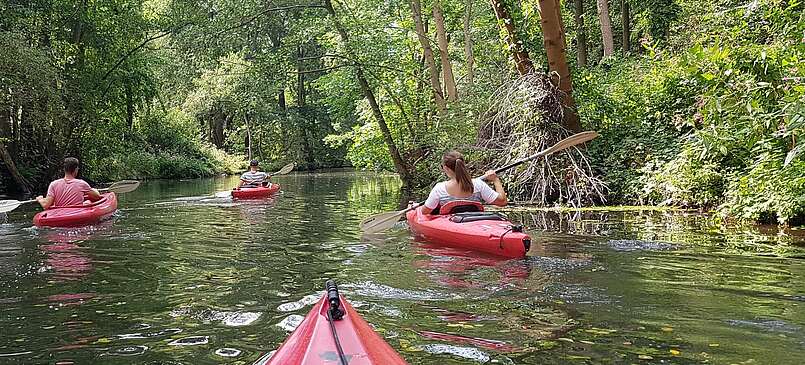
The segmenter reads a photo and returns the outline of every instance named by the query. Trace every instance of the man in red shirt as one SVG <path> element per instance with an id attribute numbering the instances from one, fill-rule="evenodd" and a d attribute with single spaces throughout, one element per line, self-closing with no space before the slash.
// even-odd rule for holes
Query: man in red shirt
<path id="1" fill-rule="evenodd" d="M 96 201 L 102 198 L 96 189 L 92 189 L 88 183 L 81 179 L 75 178 L 78 174 L 79 162 L 77 158 L 69 157 L 64 159 L 64 178 L 53 181 L 49 186 L 46 197 L 38 196 L 36 199 L 44 209 L 48 209 L 52 207 L 59 207 L 83 204 L 85 197 L 91 201 Z"/>

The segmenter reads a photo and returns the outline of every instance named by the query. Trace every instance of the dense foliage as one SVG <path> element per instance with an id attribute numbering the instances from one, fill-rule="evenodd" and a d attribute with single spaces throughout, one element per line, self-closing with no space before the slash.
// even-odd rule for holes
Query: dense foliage
<path id="1" fill-rule="evenodd" d="M 451 147 L 469 152 L 478 171 L 499 158 L 479 147 L 479 130 L 503 85 L 511 85 L 527 57 L 536 72 L 547 71 L 557 55 L 544 46 L 552 43 L 541 6 L 558 4 L 576 105 L 584 129 L 597 129 L 603 136 L 587 149 L 595 170 L 608 186 L 607 202 L 674 205 L 716 210 L 733 217 L 784 222 L 805 215 L 805 163 L 801 137 L 805 120 L 805 4 L 796 0 L 721 0 L 706 2 L 687 0 L 607 1 L 615 54 L 604 58 L 602 18 L 597 11 L 603 0 L 502 2 L 391 0 L 302 1 L 214 0 L 81 0 L 0 0 L 0 133 L 2 186 L 10 188 L 41 188 L 57 173 L 60 157 L 73 154 L 85 162 L 84 176 L 97 180 L 127 178 L 190 177 L 237 171 L 250 156 L 268 162 L 268 169 L 293 161 L 304 169 L 344 166 L 399 172 L 406 187 L 425 188 L 437 178 L 440 153 Z M 524 148 L 542 145 L 524 140 Z"/>
<path id="2" fill-rule="evenodd" d="M 675 26 L 667 48 L 648 45 L 641 56 L 608 61 L 579 75 L 580 108 L 590 125 L 602 131 L 609 143 L 595 145 L 591 154 L 610 184 L 616 202 L 662 203 L 691 207 L 716 208 L 726 215 L 757 220 L 786 222 L 805 213 L 805 173 L 802 162 L 803 107 L 805 99 L 805 14 L 802 2 L 756 1 L 747 5 L 740 2 L 722 1 L 708 4 L 687 3 L 682 15 L 690 21 Z"/>

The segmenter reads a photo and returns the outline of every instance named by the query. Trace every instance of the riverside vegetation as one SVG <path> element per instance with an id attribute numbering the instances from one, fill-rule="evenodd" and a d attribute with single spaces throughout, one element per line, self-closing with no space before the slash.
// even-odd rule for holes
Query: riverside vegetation
<path id="1" fill-rule="evenodd" d="M 802 136 L 805 125 L 805 3 L 797 0 L 712 1 L 674 0 L 475 1 L 469 0 L 346 1 L 166 0 L 0 1 L 0 168 L 2 192 L 39 192 L 56 173 L 62 156 L 73 155 L 84 161 L 84 176 L 96 182 L 128 178 L 198 177 L 238 171 L 246 158 L 258 158 L 278 167 L 291 161 L 306 169 L 347 166 L 397 172 L 406 189 L 424 189 L 437 178 L 438 158 L 446 147 L 464 149 L 481 167 L 527 154 L 577 130 L 595 130 L 603 135 L 583 150 L 572 151 L 530 171 L 521 170 L 506 179 L 517 199 L 545 204 L 656 204 L 715 210 L 722 216 L 788 224 L 801 222 L 805 209 L 805 157 Z M 505 148 L 490 142 L 490 131 L 516 137 Z M 529 80 L 526 93 L 512 93 L 525 80 Z M 518 116 L 506 125 L 494 116 Z M 532 186 L 548 192 L 537 197 Z M 501 95 L 513 96 L 502 106 Z"/>

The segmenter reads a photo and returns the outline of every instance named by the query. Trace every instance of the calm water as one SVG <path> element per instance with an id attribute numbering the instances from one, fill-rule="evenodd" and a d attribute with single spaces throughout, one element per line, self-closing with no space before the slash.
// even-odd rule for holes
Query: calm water
<path id="1" fill-rule="evenodd" d="M 535 244 L 528 259 L 507 261 L 414 243 L 404 225 L 383 235 L 361 237 L 356 224 L 367 214 L 396 208 L 400 200 L 395 177 L 322 172 L 278 177 L 284 191 L 273 200 L 245 203 L 210 196 L 235 184 L 236 178 L 146 183 L 137 191 L 121 197 L 120 211 L 114 219 L 96 227 L 74 230 L 32 229 L 33 206 L 13 212 L 0 230 L 0 363 L 173 363 L 249 363 L 277 347 L 318 297 L 325 278 L 337 278 L 344 293 L 395 349 L 413 364 L 497 363 L 502 364 L 618 363 L 673 364 L 713 363 L 800 364 L 805 353 L 805 264 L 800 231 L 724 228 L 701 216 L 650 212 L 566 214 L 510 212 L 511 216 L 530 227 Z"/>

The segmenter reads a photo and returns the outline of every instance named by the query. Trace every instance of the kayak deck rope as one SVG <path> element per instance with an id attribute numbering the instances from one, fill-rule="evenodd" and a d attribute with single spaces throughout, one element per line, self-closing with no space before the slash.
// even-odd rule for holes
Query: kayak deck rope
<path id="1" fill-rule="evenodd" d="M 345 313 L 340 310 L 340 299 L 336 284 L 331 280 L 326 281 L 326 287 L 329 307 L 327 311 L 327 317 L 336 347 L 341 365 L 348 365 L 348 360 L 341 345 L 337 331 L 335 327 L 334 321 L 342 319 Z"/>
<path id="2" fill-rule="evenodd" d="M 510 226 L 500 237 L 499 243 L 499 247 L 500 249 L 504 249 L 504 239 L 506 235 L 514 230 L 514 226 Z"/>

